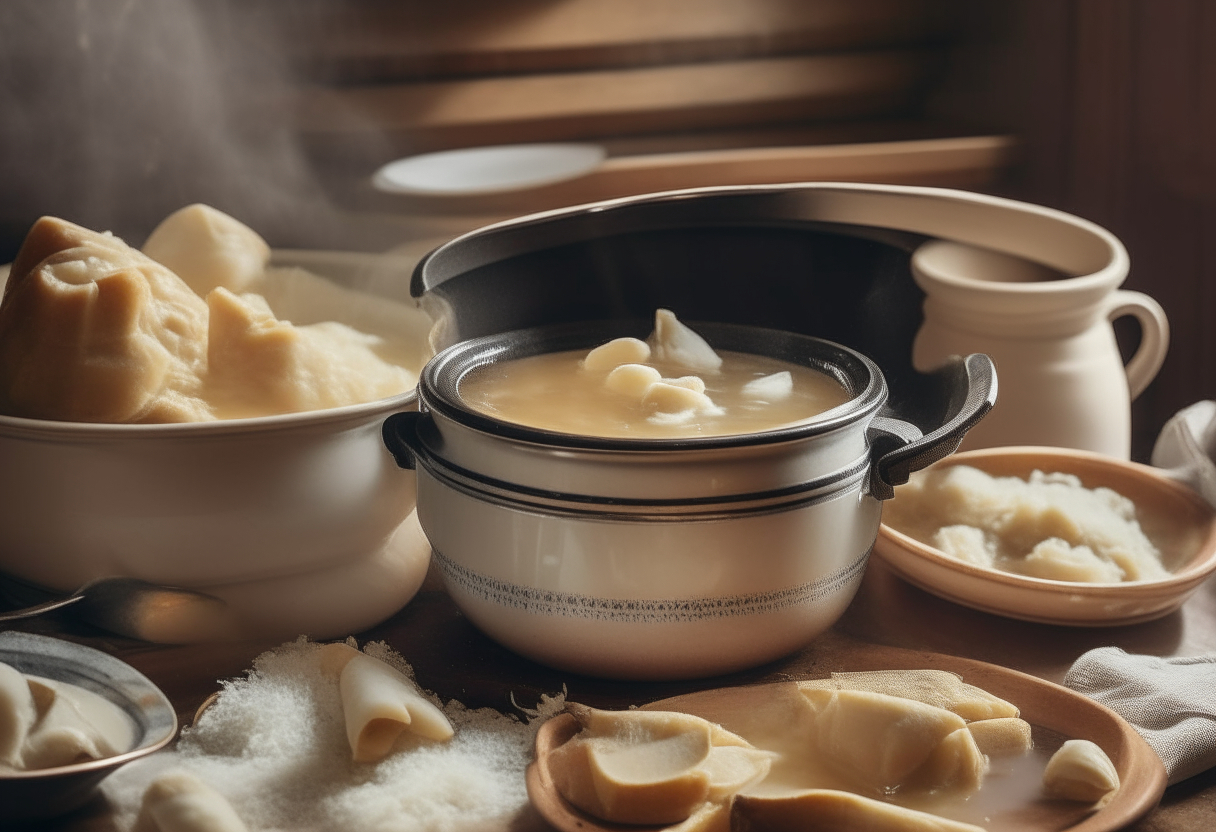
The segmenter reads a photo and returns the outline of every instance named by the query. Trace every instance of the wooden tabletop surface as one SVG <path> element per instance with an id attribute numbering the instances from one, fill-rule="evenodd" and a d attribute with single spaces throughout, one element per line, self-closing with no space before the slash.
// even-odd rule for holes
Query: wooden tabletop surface
<path id="1" fill-rule="evenodd" d="M 877 644 L 934 651 L 995 663 L 1058 682 L 1076 657 L 1095 647 L 1114 644 L 1128 651 L 1165 656 L 1194 655 L 1216 651 L 1216 582 L 1209 581 L 1177 612 L 1155 622 L 1120 628 L 1084 629 L 1025 623 L 966 609 L 923 592 L 897 578 L 874 557 L 855 601 L 827 638 L 837 635 Z M 710 687 L 780 679 L 816 666 L 814 642 L 787 659 L 733 676 L 687 682 L 633 683 L 598 680 L 556 671 L 519 658 L 482 635 L 461 614 L 432 580 L 422 592 L 395 617 L 358 637 L 360 641 L 385 640 L 413 663 L 419 682 L 446 699 L 455 698 L 471 707 L 490 706 L 510 713 L 512 694 L 519 703 L 536 703 L 541 693 L 557 693 L 565 684 L 571 699 L 602 707 L 622 707 Z M 184 725 L 204 699 L 218 689 L 218 681 L 243 674 L 257 654 L 277 645 L 271 642 L 163 647 L 112 637 L 74 622 L 65 612 L 22 623 L 21 629 L 72 639 L 117 655 L 151 678 L 172 700 Z M 1216 827 L 1216 768 L 1168 789 L 1160 806 L 1132 828 L 1138 832 L 1208 832 Z M 104 799 L 98 799 L 75 815 L 37 828 L 93 832 L 112 829 Z"/>

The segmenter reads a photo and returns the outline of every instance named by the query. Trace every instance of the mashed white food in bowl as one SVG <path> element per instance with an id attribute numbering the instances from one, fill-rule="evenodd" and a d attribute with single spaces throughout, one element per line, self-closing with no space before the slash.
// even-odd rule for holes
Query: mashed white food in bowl
<path id="1" fill-rule="evenodd" d="M 1027 477 L 993 476 L 977 468 L 959 464 L 916 472 L 908 483 L 896 489 L 896 496 L 885 508 L 884 523 L 965 563 L 1053 580 L 1105 583 L 1162 579 L 1170 574 L 1162 564 L 1161 552 L 1140 527 L 1135 503 L 1109 487 L 1086 488 L 1076 475 L 1035 470 Z"/>

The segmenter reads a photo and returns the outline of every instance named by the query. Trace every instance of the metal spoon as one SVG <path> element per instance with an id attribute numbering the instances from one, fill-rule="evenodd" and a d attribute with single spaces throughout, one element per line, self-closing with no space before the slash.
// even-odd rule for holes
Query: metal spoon
<path id="1" fill-rule="evenodd" d="M 0 622 L 25 619 L 70 606 L 73 613 L 86 622 L 112 633 L 157 643 L 178 644 L 237 640 L 241 631 L 234 614 L 225 601 L 208 594 L 192 590 L 156 585 L 135 578 L 115 577 L 92 580 L 73 593 L 14 610 L 0 611 Z M 27 593 L 47 593 L 5 576 L 3 580 L 12 588 L 14 584 Z"/>

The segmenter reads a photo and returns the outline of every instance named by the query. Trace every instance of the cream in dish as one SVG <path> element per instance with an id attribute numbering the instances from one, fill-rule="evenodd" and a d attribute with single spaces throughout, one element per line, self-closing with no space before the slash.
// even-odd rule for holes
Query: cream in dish
<path id="1" fill-rule="evenodd" d="M 0 773 L 53 768 L 84 761 L 109 757 L 129 751 L 135 744 L 135 725 L 129 716 L 115 704 L 95 693 L 73 684 L 24 674 L 7 664 L 0 663 Z"/>
<path id="2" fill-rule="evenodd" d="M 1078 477 L 1069 474 L 1034 471 L 1028 478 L 992 476 L 969 465 L 931 468 L 913 475 L 884 509 L 883 521 L 889 526 L 964 562 L 1045 579 L 1102 583 L 1162 579 L 1170 574 L 1163 564 L 1160 550 L 1141 528 L 1134 502 L 1108 488 L 1086 489 Z"/>
<path id="3" fill-rule="evenodd" d="M 112 235 L 97 233 L 57 218 L 43 217 L 30 230 L 11 270 L 0 307 L 0 411 L 6 415 L 80 422 L 149 423 L 205 421 L 322 409 L 385 398 L 411 389 L 418 379 L 384 320 L 398 306 L 399 332 L 405 332 L 414 311 L 383 299 L 375 330 L 365 332 L 350 326 L 361 321 L 308 321 L 298 325 L 278 317 L 263 291 L 292 300 L 291 275 L 268 267 L 270 248 L 254 231 L 215 209 L 195 204 L 172 214 L 154 231 L 142 253 Z M 318 279 L 301 281 L 302 291 L 313 290 Z M 352 294 L 336 288 L 321 293 L 327 296 Z"/>
<path id="4" fill-rule="evenodd" d="M 613 438 L 662 438 L 733 435 L 759 432 L 805 422 L 850 400 L 848 391 L 834 378 L 809 368 L 767 357 L 733 352 L 716 353 L 708 344 L 667 310 L 657 310 L 654 333 L 648 339 L 618 338 L 589 351 L 559 352 L 493 363 L 476 368 L 458 382 L 461 399 L 475 410 L 509 422 L 564 433 Z"/>

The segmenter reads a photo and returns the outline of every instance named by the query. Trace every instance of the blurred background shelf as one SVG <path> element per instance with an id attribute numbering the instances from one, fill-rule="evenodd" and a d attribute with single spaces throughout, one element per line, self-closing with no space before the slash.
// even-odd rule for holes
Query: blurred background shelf
<path id="1" fill-rule="evenodd" d="M 282 34 L 291 64 L 302 78 L 340 84 L 396 81 L 459 76 L 493 76 L 746 59 L 752 57 L 945 43 L 950 26 L 949 5 L 938 0 L 562 0 L 456 0 L 431 4 L 390 0 L 297 0 L 295 13 L 286 17 L 272 0 L 257 0 L 257 13 Z"/>
<path id="2" fill-rule="evenodd" d="M 282 114 L 326 194 L 341 211 L 392 226 L 392 215 L 430 239 L 435 227 L 471 229 L 476 222 L 603 199 L 674 188 L 814 180 L 837 180 L 986 188 L 1016 160 L 1016 139 L 963 122 L 926 117 L 926 103 L 940 84 L 959 36 L 952 2 L 942 0 L 463 0 L 431 5 L 382 0 L 308 0 L 284 16 L 282 0 L 255 0 L 238 14 L 285 45 L 293 81 L 270 100 L 258 98 L 255 105 Z M 511 193 L 472 197 L 420 197 L 376 192 L 371 175 L 387 162 L 421 153 L 469 147 L 556 141 L 594 142 L 604 146 L 608 158 L 600 168 L 576 180 Z"/>

